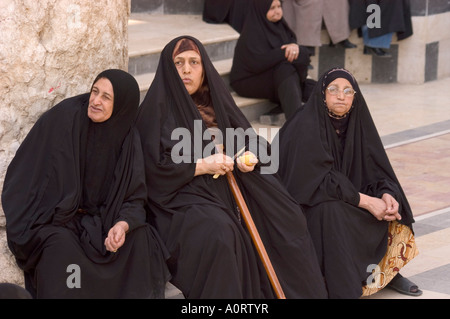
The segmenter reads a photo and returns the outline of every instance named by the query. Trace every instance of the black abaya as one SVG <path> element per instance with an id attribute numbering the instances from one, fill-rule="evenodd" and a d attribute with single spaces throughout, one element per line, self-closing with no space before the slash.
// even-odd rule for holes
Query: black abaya
<path id="1" fill-rule="evenodd" d="M 305 107 L 283 126 L 279 133 L 280 153 L 280 164 L 279 175 L 290 193 L 303 207 L 308 220 L 308 226 L 316 248 L 320 265 L 326 281 L 330 298 L 357 298 L 361 296 L 363 283 L 371 275 L 368 265 L 377 265 L 386 253 L 388 230 L 388 222 L 378 220 L 366 210 L 358 207 L 360 198 L 359 192 L 371 196 L 380 198 L 385 193 L 391 194 L 400 204 L 399 212 L 402 218 L 400 222 L 410 228 L 414 220 L 410 207 L 387 156 L 362 94 L 356 82 L 353 87 L 356 91 L 345 134 L 345 142 L 336 132 L 325 104 L 325 82 L 327 77 L 334 72 L 347 72 L 340 70 L 330 70 L 321 77 Z"/>
<path id="2" fill-rule="evenodd" d="M 280 48 L 285 44 L 298 43 L 295 34 L 289 27 L 283 18 L 277 22 L 271 22 L 267 20 L 266 15 L 272 3 L 272 0 L 252 0 L 245 22 L 234 52 L 232 68 L 230 72 L 230 85 L 241 96 L 253 98 L 264 98 L 280 104 L 284 112 L 289 116 L 308 99 L 309 93 L 304 91 L 306 79 L 310 62 L 310 54 L 307 48 L 301 46 L 298 58 L 291 63 L 285 58 L 285 50 Z M 283 86 L 289 86 L 288 91 L 297 91 L 297 99 L 287 102 L 282 98 L 286 93 L 279 89 Z"/>
<path id="3" fill-rule="evenodd" d="M 145 203 L 146 197 L 143 156 L 138 133 L 133 125 L 139 102 L 139 88 L 133 77 L 122 70 L 108 70 L 101 73 L 98 78 L 106 78 L 112 83 L 114 94 L 114 104 L 112 116 L 106 122 L 94 123 L 87 116 L 89 93 L 64 100 L 42 115 L 24 140 L 8 168 L 2 194 L 2 202 L 6 217 L 8 244 L 19 265 L 24 271 L 27 289 L 37 298 L 163 298 L 168 274 L 165 262 L 165 251 L 155 229 L 146 223 Z M 127 221 L 129 228 L 124 245 L 115 253 L 106 250 L 104 242 L 109 230 L 117 221 Z M 78 284 L 71 288 L 69 277 L 75 268 L 79 270 Z"/>
<path id="4" fill-rule="evenodd" d="M 255 141 L 263 147 L 266 143 L 258 137 L 231 97 L 227 87 L 209 59 L 202 44 L 192 37 L 184 36 L 173 40 L 164 48 L 154 80 L 142 104 L 137 124 L 141 137 L 145 159 L 149 204 L 159 231 L 171 254 L 170 266 L 174 283 L 187 298 L 273 298 L 274 294 L 250 237 L 240 219 L 238 210 L 224 175 L 216 179 L 209 175 L 194 176 L 196 161 L 203 154 L 195 154 L 199 147 L 202 152 L 211 140 L 201 140 L 206 127 L 198 110 L 177 72 L 172 56 L 176 43 L 182 38 L 189 38 L 197 44 L 203 63 L 203 68 L 219 130 L 224 133 L 227 129 L 235 129 L 236 139 L 224 134 L 225 151 L 230 157 L 244 145 L 252 147 Z M 235 168 L 234 173 L 287 298 L 325 298 L 326 293 L 304 217 L 296 202 L 291 198 L 274 176 L 261 174 L 259 166 L 254 172 L 242 173 Z M 177 163 L 172 153 L 180 142 L 176 129 L 191 133 L 183 140 L 189 146 L 179 150 L 185 162 Z M 246 144 L 244 132 L 248 128 Z M 261 154 L 260 161 L 265 162 Z"/>

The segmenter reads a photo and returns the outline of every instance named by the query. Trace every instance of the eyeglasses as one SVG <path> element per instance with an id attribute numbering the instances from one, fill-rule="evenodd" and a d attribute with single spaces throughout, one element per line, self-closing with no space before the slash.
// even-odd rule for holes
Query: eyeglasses
<path id="1" fill-rule="evenodd" d="M 344 90 L 340 90 L 335 86 L 331 86 L 327 88 L 328 93 L 329 93 L 334 96 L 338 95 L 341 91 L 346 97 L 350 97 L 352 96 L 357 92 L 351 88 L 345 88 Z"/>

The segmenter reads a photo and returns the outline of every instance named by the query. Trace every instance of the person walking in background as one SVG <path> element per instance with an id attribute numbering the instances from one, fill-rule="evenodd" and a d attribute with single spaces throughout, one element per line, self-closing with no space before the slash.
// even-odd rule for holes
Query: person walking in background
<path id="1" fill-rule="evenodd" d="M 314 52 L 314 48 L 322 46 L 321 37 L 322 26 L 325 28 L 330 38 L 330 46 L 339 46 L 345 48 L 354 48 L 357 46 L 348 40 L 351 32 L 349 21 L 349 5 L 348 0 L 283 0 L 282 4 L 285 14 L 284 16 L 288 24 L 295 33 L 299 44 L 305 46 L 309 47 L 312 52 Z"/>
<path id="2" fill-rule="evenodd" d="M 399 41 L 410 37 L 413 33 L 412 26 L 410 0 L 394 0 L 390 1 L 384 0 L 349 0 L 350 8 L 349 20 L 351 29 L 358 29 L 359 34 L 363 37 L 364 47 L 364 54 L 380 57 L 392 57 L 388 50 L 390 48 L 394 34 L 396 34 Z M 366 25 L 369 18 L 371 25 Z M 373 15 L 373 19 L 371 19 L 370 15 Z M 379 22 L 375 20 L 379 18 Z"/>
<path id="3" fill-rule="evenodd" d="M 413 235 L 413 215 L 407 199 L 390 163 L 361 91 L 353 75 L 345 69 L 332 68 L 322 75 L 311 97 L 302 110 L 283 126 L 279 132 L 280 167 L 279 174 L 283 183 L 291 194 L 304 209 L 330 298 L 356 298 L 376 292 L 387 285 L 403 293 L 416 296 L 423 294 L 416 285 L 398 273 L 403 266 L 416 256 L 418 252 Z M 372 283 L 374 276 L 379 282 Z"/>

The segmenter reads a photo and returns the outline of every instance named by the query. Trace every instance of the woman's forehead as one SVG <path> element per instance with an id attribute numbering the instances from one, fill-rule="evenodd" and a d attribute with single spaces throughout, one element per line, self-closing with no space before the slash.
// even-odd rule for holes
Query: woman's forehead
<path id="1" fill-rule="evenodd" d="M 342 86 L 344 87 L 349 86 L 347 87 L 352 87 L 351 83 L 346 79 L 344 78 L 337 78 L 333 80 L 328 86 L 334 85 L 335 86 Z"/>

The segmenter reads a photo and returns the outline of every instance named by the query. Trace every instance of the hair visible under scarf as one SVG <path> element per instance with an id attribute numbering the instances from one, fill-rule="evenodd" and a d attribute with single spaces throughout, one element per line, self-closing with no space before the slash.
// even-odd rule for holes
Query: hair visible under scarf
<path id="1" fill-rule="evenodd" d="M 182 38 L 184 39 L 179 40 L 175 46 L 172 57 L 175 58 L 175 57 L 183 52 L 192 50 L 193 51 L 197 52 L 200 56 L 201 55 L 199 50 L 195 42 L 190 39 L 186 38 Z"/>

